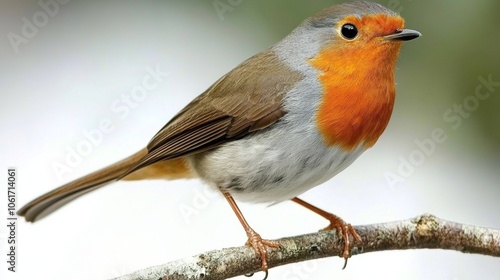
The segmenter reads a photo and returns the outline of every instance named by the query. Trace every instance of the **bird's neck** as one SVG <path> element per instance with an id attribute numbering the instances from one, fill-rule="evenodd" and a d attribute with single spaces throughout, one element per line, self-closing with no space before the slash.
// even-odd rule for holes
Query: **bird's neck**
<path id="1" fill-rule="evenodd" d="M 372 48 L 372 52 L 363 52 L 355 50 L 338 50 L 338 48 L 329 48 L 322 51 L 310 61 L 311 65 L 319 70 L 319 79 L 323 88 L 321 103 L 317 112 L 316 121 L 319 129 L 327 146 L 340 146 L 347 150 L 351 150 L 363 144 L 366 148 L 373 146 L 385 129 L 389 121 L 393 108 L 395 96 L 394 70 L 397 58 L 399 47 L 393 49 L 381 48 Z"/>

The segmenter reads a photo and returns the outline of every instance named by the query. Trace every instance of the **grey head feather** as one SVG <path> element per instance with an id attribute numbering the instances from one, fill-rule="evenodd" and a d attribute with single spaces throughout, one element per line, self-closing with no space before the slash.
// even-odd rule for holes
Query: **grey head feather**
<path id="1" fill-rule="evenodd" d="M 370 2 L 364 1 L 355 1 L 332 6 L 321 11 L 315 15 L 308 19 L 302 24 L 307 25 L 314 27 L 332 27 L 334 23 L 341 19 L 352 15 L 361 18 L 366 15 L 377 14 L 386 14 L 390 16 L 395 16 L 398 14 L 377 3 Z"/>

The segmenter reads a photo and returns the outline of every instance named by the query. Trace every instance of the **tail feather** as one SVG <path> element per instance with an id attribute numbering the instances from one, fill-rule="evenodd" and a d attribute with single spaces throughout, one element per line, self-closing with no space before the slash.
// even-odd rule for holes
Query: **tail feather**
<path id="1" fill-rule="evenodd" d="M 147 153 L 147 149 L 142 149 L 142 150 L 127 158 L 109 166 L 64 185 L 33 200 L 20 209 L 17 214 L 25 217 L 26 221 L 30 222 L 34 222 L 44 217 L 82 195 L 97 189 L 103 186 L 118 180 L 139 162 Z"/>

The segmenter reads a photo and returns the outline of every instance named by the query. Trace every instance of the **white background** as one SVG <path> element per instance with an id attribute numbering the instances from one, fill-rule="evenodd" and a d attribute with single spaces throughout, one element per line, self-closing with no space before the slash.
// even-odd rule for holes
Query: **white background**
<path id="1" fill-rule="evenodd" d="M 6 168 L 13 166 L 18 168 L 18 206 L 60 185 L 127 156 L 145 146 L 151 137 L 179 110 L 214 81 L 244 59 L 273 44 L 277 40 L 255 4 L 245 2 L 219 17 L 213 6 L 192 1 L 170 1 L 160 4 L 83 1 L 72 1 L 65 5 L 25 44 L 19 45 L 17 53 L 7 38 L 9 31 L 20 35 L 24 16 L 30 20 L 42 8 L 34 2 L 10 1 L 0 12 L 1 21 L 0 106 L 2 136 L 0 140 L 2 181 L 6 180 Z M 16 273 L 7 272 L 4 260 L 0 264 L 1 279 L 107 279 L 137 270 L 214 249 L 242 245 L 246 240 L 245 234 L 226 202 L 217 194 L 207 190 L 200 181 L 161 181 L 119 182 L 85 196 L 36 224 L 18 221 L 18 261 Z M 498 157 L 482 147 L 482 137 L 473 137 L 467 150 L 457 143 L 461 134 L 477 135 L 473 115 L 456 131 L 439 117 L 448 107 L 434 109 L 437 119 L 421 117 L 426 110 L 406 105 L 412 102 L 400 96 L 416 96 L 426 82 L 411 80 L 412 62 L 403 50 L 397 74 L 399 93 L 393 119 L 377 145 L 336 178 L 304 194 L 301 198 L 339 215 L 353 224 L 365 224 L 405 219 L 428 212 L 446 219 L 500 229 L 498 194 Z M 269 271 L 271 279 L 500 279 L 500 261 L 496 258 L 436 250 L 373 252 L 353 257 L 345 270 L 341 270 L 343 259 L 330 258 L 276 268 Z M 327 225 L 324 220 L 289 201 L 269 208 L 261 205 L 240 204 L 251 225 L 264 237 L 271 239 L 312 232 Z M 413 140 L 428 138 L 434 128 L 443 128 L 449 136 L 405 181 L 394 186 L 387 183 L 385 176 L 388 171 L 397 174 L 400 157 L 407 158 L 417 148 Z M 98 128 L 100 121 L 107 118 L 113 120 L 114 132 L 104 134 L 102 141 L 70 171 L 59 177 L 53 169 L 54 162 L 64 163 L 68 148 L 74 148 L 85 139 L 83 131 Z M 170 75 L 143 100 L 125 117 L 113 111 L 109 106 L 141 83 L 149 68 L 157 67 Z M 5 258 L 6 226 L 0 226 L 1 255 Z M 423 44 L 424 37 L 406 44 L 409 53 Z M 190 207 L 198 212 L 189 216 L 182 215 L 181 209 Z M 5 191 L 2 191 L 0 212 L 5 213 Z M 451 107 L 455 102 L 451 99 L 443 101 Z M 465 90 L 474 93 L 474 87 Z"/>

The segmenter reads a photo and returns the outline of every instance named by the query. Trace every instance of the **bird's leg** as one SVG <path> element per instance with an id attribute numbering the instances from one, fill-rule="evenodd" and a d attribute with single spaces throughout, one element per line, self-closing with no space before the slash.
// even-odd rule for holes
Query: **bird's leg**
<path id="1" fill-rule="evenodd" d="M 356 243 L 361 243 L 362 241 L 360 235 L 356 232 L 352 226 L 339 217 L 331 213 L 327 212 L 296 197 L 291 200 L 321 216 L 328 220 L 329 220 L 330 224 L 321 231 L 326 231 L 336 229 L 338 234 L 341 236 L 344 242 L 344 248 L 342 256 L 345 260 L 344 267 L 345 269 L 347 262 L 347 260 L 350 256 L 351 244 L 349 239 L 349 235 L 351 235 Z"/>
<path id="2" fill-rule="evenodd" d="M 267 251 L 266 246 L 273 247 L 279 247 L 279 242 L 262 239 L 260 235 L 252 229 L 245 219 L 239 208 L 231 195 L 227 192 L 223 192 L 224 196 L 228 202 L 242 225 L 245 230 L 248 237 L 248 241 L 246 243 L 247 246 L 251 246 L 260 256 L 261 260 L 261 268 L 266 274 L 268 269 L 267 258 Z"/>

